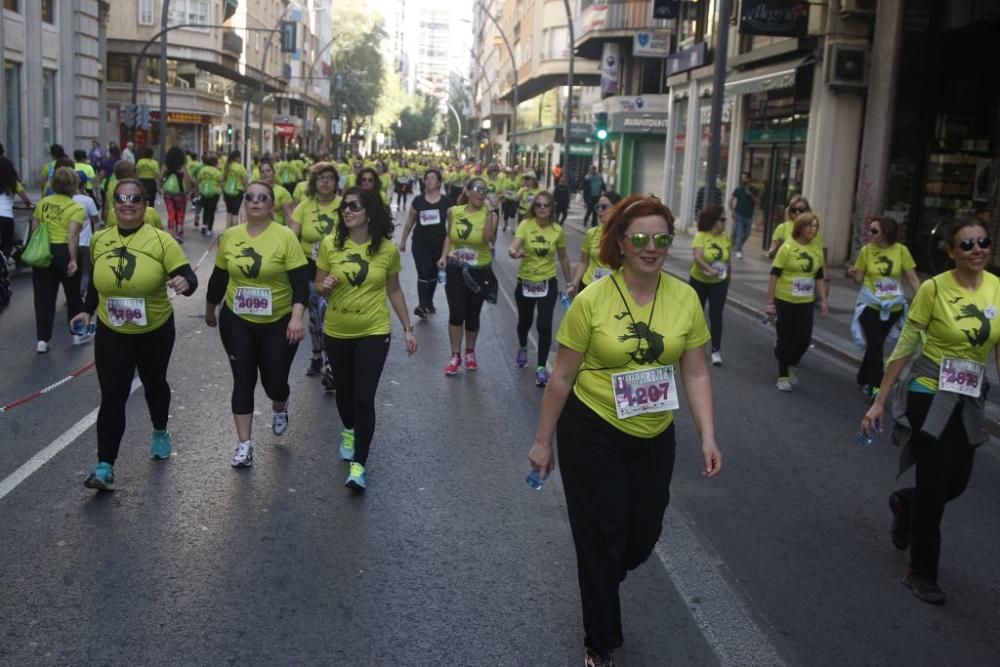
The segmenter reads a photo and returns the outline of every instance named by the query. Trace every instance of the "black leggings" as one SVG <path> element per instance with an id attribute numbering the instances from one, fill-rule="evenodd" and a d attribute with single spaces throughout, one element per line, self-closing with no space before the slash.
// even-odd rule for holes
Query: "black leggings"
<path id="1" fill-rule="evenodd" d="M 6 258 L 10 259 L 14 244 L 14 219 L 11 217 L 4 217 L 0 216 L 0 251 Z"/>
<path id="2" fill-rule="evenodd" d="M 557 424 L 558 451 L 567 509 L 576 553 L 586 645 L 597 652 L 610 651 L 622 645 L 619 586 L 629 572 L 647 560 L 659 539 L 664 515 L 669 500 L 676 445 L 673 424 L 656 437 L 646 439 L 628 435 L 614 427 L 581 402 L 571 391 Z"/>
<path id="3" fill-rule="evenodd" d="M 144 178 L 139 180 L 143 185 L 147 202 L 150 207 L 154 207 L 156 202 L 157 188 L 157 183 L 156 179 L 146 179 Z"/>
<path id="4" fill-rule="evenodd" d="M 441 255 L 444 239 L 440 238 L 427 240 L 414 237 L 411 246 L 418 278 L 418 305 L 422 307 L 433 307 L 433 299 L 437 284 L 437 262 Z"/>
<path id="5" fill-rule="evenodd" d="M 223 304 L 219 318 L 219 329 L 223 345 L 228 355 L 233 375 L 233 385 L 231 404 L 233 414 L 240 415 L 252 414 L 254 410 L 254 395 L 259 371 L 261 382 L 266 394 L 273 402 L 284 403 L 291 393 L 287 377 L 299 343 L 289 344 L 286 333 L 290 315 L 268 324 L 250 322 L 234 314 L 227 306 Z"/>
<path id="6" fill-rule="evenodd" d="M 97 419 L 98 461 L 115 464 L 126 425 L 125 410 L 136 369 L 143 385 L 145 396 L 154 430 L 164 430 L 167 426 L 171 392 L 166 377 L 175 337 L 174 316 L 160 327 L 147 333 L 133 334 L 120 333 L 98 321 L 93 353 L 102 397 Z"/>
<path id="7" fill-rule="evenodd" d="M 541 298 L 533 298 L 525 297 L 522 293 L 522 281 L 518 279 L 515 292 L 518 313 L 517 331 L 520 348 L 526 348 L 528 341 L 528 333 L 532 324 L 536 303 L 538 308 L 537 328 L 538 338 L 538 366 L 545 366 L 547 361 L 552 339 L 553 312 L 557 297 L 557 281 L 555 277 L 548 280 L 548 292 L 546 296 Z"/>
<path id="8" fill-rule="evenodd" d="M 239 215 L 240 210 L 243 202 L 244 192 L 240 191 L 233 195 L 223 194 L 223 198 L 226 206 L 227 214 L 234 215 Z"/>
<path id="9" fill-rule="evenodd" d="M 213 195 L 209 196 L 202 196 L 200 201 L 202 206 L 204 226 L 210 231 L 213 229 L 216 212 L 220 197 L 220 195 Z"/>
<path id="10" fill-rule="evenodd" d="M 888 320 L 882 321 L 880 317 L 880 309 L 866 307 L 858 319 L 866 341 L 865 353 L 858 371 L 856 379 L 858 385 L 862 386 L 867 385 L 874 388 L 880 386 L 884 372 L 884 346 L 886 338 L 894 325 L 900 318 L 901 312 L 891 313 Z"/>
<path id="11" fill-rule="evenodd" d="M 696 291 L 703 310 L 707 300 L 709 304 L 709 319 L 712 347 L 712 352 L 719 352 L 721 348 L 723 317 L 723 312 L 728 292 L 729 280 L 723 280 L 717 283 L 706 283 L 691 277 L 689 283 Z"/>
<path id="12" fill-rule="evenodd" d="M 70 257 L 67 244 L 51 244 L 51 251 L 53 256 L 51 265 L 46 268 L 33 268 L 32 277 L 37 340 L 48 342 L 52 337 L 59 286 L 62 285 L 67 307 L 67 322 L 83 310 L 79 261 L 77 270 L 73 276 L 68 276 L 66 272 Z"/>
<path id="13" fill-rule="evenodd" d="M 445 288 L 449 309 L 449 324 L 453 326 L 464 326 L 465 331 L 472 333 L 478 332 L 480 327 L 480 316 L 486 295 L 486 289 L 481 290 L 477 295 L 465 284 L 461 265 L 449 263 L 447 267 L 447 280 Z M 490 268 L 469 268 L 470 276 L 481 284 L 494 279 Z"/>
<path id="14" fill-rule="evenodd" d="M 788 377 L 790 366 L 798 366 L 811 343 L 813 320 L 814 303 L 791 303 L 776 298 L 776 324 L 777 338 L 774 350 L 778 362 L 779 372 L 779 377 Z"/>
<path id="15" fill-rule="evenodd" d="M 354 461 L 366 465 L 375 426 L 375 396 L 380 378 L 389 351 L 390 334 L 349 339 L 334 338 L 324 334 L 326 351 L 333 370 L 338 412 L 344 427 L 355 431 L 355 450 Z"/>
<path id="16" fill-rule="evenodd" d="M 907 397 L 907 417 L 912 428 L 911 445 L 916 464 L 915 487 L 900 489 L 897 493 L 902 497 L 904 506 L 909 513 L 911 530 L 910 569 L 916 574 L 933 579 L 937 578 L 941 546 L 940 526 L 946 503 L 959 497 L 965 490 L 970 479 L 973 467 L 975 448 L 969 444 L 962 421 L 962 405 L 956 407 L 940 437 L 935 439 L 920 431 L 934 396 L 910 391 Z"/>

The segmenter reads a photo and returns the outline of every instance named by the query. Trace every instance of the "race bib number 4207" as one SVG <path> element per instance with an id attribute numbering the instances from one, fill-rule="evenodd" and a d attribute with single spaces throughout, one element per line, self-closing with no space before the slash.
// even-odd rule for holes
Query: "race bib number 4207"
<path id="1" fill-rule="evenodd" d="M 663 412 L 676 409 L 679 405 L 673 366 L 669 365 L 655 368 L 612 374 L 611 379 L 617 417 L 623 420 L 639 414 Z"/>

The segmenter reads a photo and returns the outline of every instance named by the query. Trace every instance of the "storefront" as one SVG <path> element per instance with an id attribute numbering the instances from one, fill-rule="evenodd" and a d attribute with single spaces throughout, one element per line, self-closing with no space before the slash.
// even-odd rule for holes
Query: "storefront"
<path id="1" fill-rule="evenodd" d="M 664 174 L 664 154 L 668 121 L 668 95 L 647 95 L 645 96 L 611 97 L 603 101 L 608 113 L 609 149 L 603 160 L 609 187 L 613 187 L 623 194 L 655 194 L 661 197 Z"/>
<path id="2" fill-rule="evenodd" d="M 165 145 L 168 147 L 179 146 L 185 150 L 201 154 L 209 149 L 209 128 L 218 120 L 210 115 L 186 112 L 168 112 L 167 116 Z M 136 143 L 137 147 L 145 145 L 159 146 L 159 112 L 151 109 L 150 114 L 151 129 L 146 132 L 139 131 L 136 135 Z"/>

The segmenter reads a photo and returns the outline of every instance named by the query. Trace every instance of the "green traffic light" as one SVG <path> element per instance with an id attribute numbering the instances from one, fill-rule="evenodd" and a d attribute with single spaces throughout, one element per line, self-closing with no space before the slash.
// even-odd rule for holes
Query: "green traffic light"
<path id="1" fill-rule="evenodd" d="M 599 129 L 597 132 L 597 138 L 602 141 L 606 139 L 608 135 L 608 134 L 607 130 L 603 129 Z"/>

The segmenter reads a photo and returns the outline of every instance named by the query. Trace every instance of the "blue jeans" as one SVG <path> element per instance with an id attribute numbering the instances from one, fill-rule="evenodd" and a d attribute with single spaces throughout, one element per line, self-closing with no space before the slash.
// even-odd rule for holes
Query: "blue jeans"
<path id="1" fill-rule="evenodd" d="M 742 216 L 734 214 L 733 217 L 734 222 L 733 233 L 733 242 L 735 247 L 738 252 L 742 252 L 743 246 L 747 239 L 749 238 L 752 226 L 752 216 Z"/>

